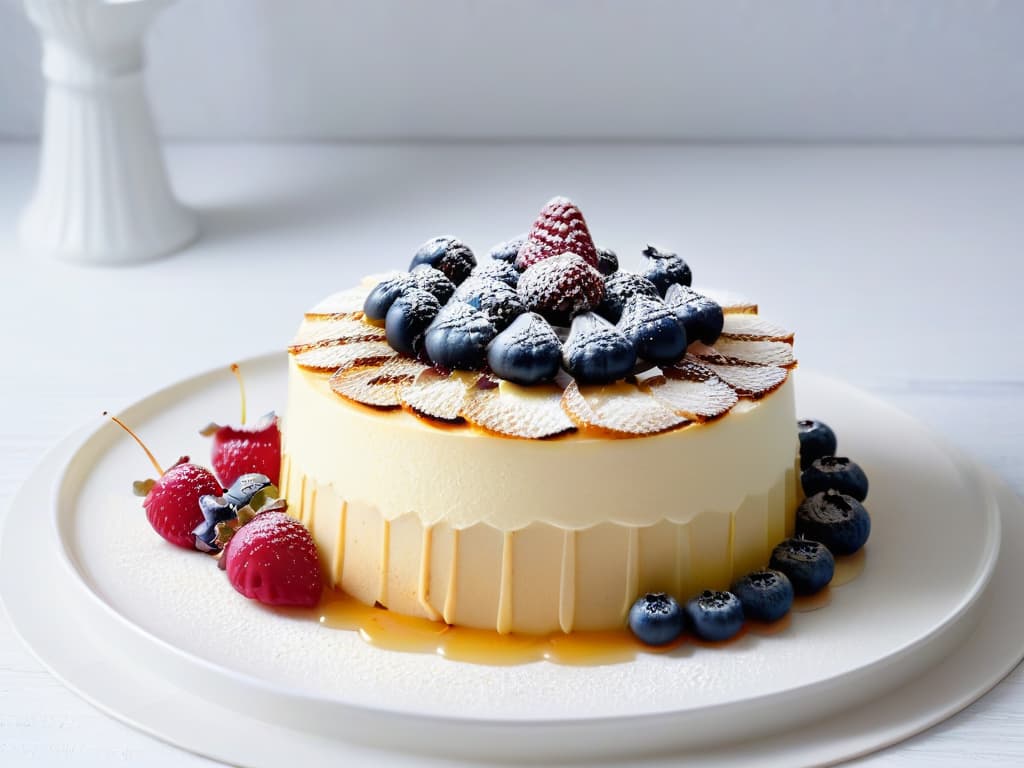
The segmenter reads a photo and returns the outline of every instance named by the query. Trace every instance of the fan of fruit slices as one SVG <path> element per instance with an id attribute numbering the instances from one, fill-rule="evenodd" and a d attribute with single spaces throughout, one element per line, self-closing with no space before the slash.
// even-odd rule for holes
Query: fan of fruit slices
<path id="1" fill-rule="evenodd" d="M 762 398 L 783 384 L 795 363 L 792 333 L 757 314 L 757 305 L 733 295 L 693 291 L 691 269 L 677 254 L 648 245 L 640 272 L 620 271 L 615 253 L 595 247 L 580 209 L 566 198 L 554 198 L 544 208 L 528 234 L 494 247 L 481 265 L 469 248 L 454 237 L 436 237 L 419 248 L 408 271 L 368 277 L 357 287 L 331 295 L 309 310 L 289 350 L 299 368 L 330 373 L 330 388 L 344 398 L 380 409 L 404 408 L 420 416 L 446 423 L 462 421 L 505 436 L 539 439 L 582 430 L 625 436 L 648 435 L 723 416 L 741 399 Z"/>

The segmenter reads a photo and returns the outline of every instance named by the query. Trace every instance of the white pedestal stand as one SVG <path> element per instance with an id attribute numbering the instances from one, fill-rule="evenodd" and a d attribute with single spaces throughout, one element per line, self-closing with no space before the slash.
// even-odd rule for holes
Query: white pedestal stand
<path id="1" fill-rule="evenodd" d="M 35 195 L 23 215 L 20 227 L 21 242 L 28 250 L 42 252 L 68 261 L 102 264 L 126 264 L 159 257 L 183 248 L 199 234 L 195 213 L 181 205 L 171 191 L 144 89 L 142 37 L 148 23 L 170 0 L 25 0 L 28 16 L 41 32 L 44 47 L 43 68 L 47 86 L 40 169 Z"/>

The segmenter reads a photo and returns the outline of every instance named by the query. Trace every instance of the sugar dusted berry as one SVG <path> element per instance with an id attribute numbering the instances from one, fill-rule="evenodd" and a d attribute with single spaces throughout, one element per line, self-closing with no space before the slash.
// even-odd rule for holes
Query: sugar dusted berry
<path id="1" fill-rule="evenodd" d="M 516 237 L 493 246 L 489 252 L 489 256 L 494 260 L 507 263 L 513 266 L 520 249 L 527 239 L 527 235 L 525 233 Z"/>
<path id="2" fill-rule="evenodd" d="M 861 501 L 867 498 L 869 484 L 867 476 L 858 464 L 846 457 L 826 456 L 812 462 L 810 466 L 801 473 L 802 490 L 808 495 L 813 495 L 826 490 L 833 489 Z"/>
<path id="3" fill-rule="evenodd" d="M 823 457 L 836 455 L 837 445 L 837 438 L 835 432 L 826 423 L 816 420 L 805 419 L 797 422 L 800 447 L 801 468 L 806 469 L 816 460 Z"/>
<path id="4" fill-rule="evenodd" d="M 471 278 L 477 278 L 477 277 L 500 281 L 514 288 L 517 286 L 520 274 L 511 263 L 500 261 L 493 261 L 479 266 L 473 271 Z"/>
<path id="5" fill-rule="evenodd" d="M 237 530 L 227 543 L 223 555 L 228 578 L 233 587 L 244 596 L 268 605 L 311 607 L 320 601 L 323 579 L 316 545 L 309 532 L 301 523 L 280 511 L 269 511 L 257 515 Z"/>
<path id="6" fill-rule="evenodd" d="M 685 261 L 675 253 L 657 247 L 649 244 L 643 251 L 644 263 L 642 274 L 656 286 L 663 297 L 671 284 L 678 284 L 689 286 L 692 282 L 692 273 Z"/>
<path id="7" fill-rule="evenodd" d="M 687 336 L 685 330 L 672 311 L 661 299 L 637 294 L 627 301 L 621 317 L 616 327 L 633 345 L 639 357 L 659 365 L 668 365 L 677 362 L 685 355 L 687 346 Z"/>
<path id="8" fill-rule="evenodd" d="M 790 610 L 794 597 L 794 590 L 787 576 L 780 571 L 768 569 L 763 569 L 748 574 L 736 582 L 731 590 L 741 602 L 745 618 L 759 621 L 770 622 L 780 619 Z"/>
<path id="9" fill-rule="evenodd" d="M 607 384 L 623 378 L 632 372 L 636 362 L 637 354 L 635 347 L 627 338 L 605 319 L 594 313 L 586 313 L 575 316 L 569 334 L 563 347 L 563 367 L 581 384 Z"/>
<path id="10" fill-rule="evenodd" d="M 394 277 L 382 281 L 372 288 L 364 301 L 363 310 L 366 319 L 374 323 L 382 324 L 390 307 L 399 296 L 413 284 L 409 273 L 403 273 Z"/>
<path id="11" fill-rule="evenodd" d="M 604 282 L 602 276 L 577 254 L 563 253 L 534 264 L 521 274 L 518 286 L 519 293 L 528 308 L 542 315 L 554 324 L 568 325 L 574 315 L 596 308 L 604 297 Z"/>
<path id="12" fill-rule="evenodd" d="M 628 620 L 629 627 L 638 640 L 650 646 L 662 646 L 674 641 L 682 634 L 684 621 L 683 612 L 677 601 L 671 596 L 663 592 L 645 594 L 637 599 L 629 611 Z"/>
<path id="13" fill-rule="evenodd" d="M 442 307 L 436 297 L 424 290 L 410 287 L 393 302 L 387 313 L 385 321 L 385 329 L 387 341 L 392 348 L 403 354 L 414 357 L 418 354 L 422 337 L 427 328 L 437 315 Z"/>
<path id="14" fill-rule="evenodd" d="M 465 302 L 452 301 L 440 310 L 435 319 L 426 330 L 424 337 L 425 350 L 431 361 L 445 369 L 477 370 L 483 367 L 486 357 L 486 347 L 497 333 L 494 326 L 482 311 Z"/>
<path id="15" fill-rule="evenodd" d="M 805 498 L 798 508 L 796 515 L 796 529 L 798 533 L 823 544 L 835 555 L 850 555 L 861 549 L 869 537 L 871 525 L 869 513 L 856 498 L 832 489 Z"/>
<path id="16" fill-rule="evenodd" d="M 671 284 L 665 294 L 665 301 L 685 328 L 689 342 L 698 341 L 711 346 L 718 340 L 724 325 L 724 314 L 721 306 L 711 299 L 682 284 Z"/>
<path id="17" fill-rule="evenodd" d="M 452 297 L 456 289 L 455 285 L 443 272 L 426 264 L 422 264 L 414 268 L 409 274 L 411 285 L 426 291 L 435 296 L 442 305 L 448 302 Z"/>
<path id="18" fill-rule="evenodd" d="M 458 285 L 468 277 L 476 265 L 476 259 L 471 249 L 461 241 L 451 236 L 438 236 L 421 245 L 414 255 L 410 266 L 410 270 L 421 264 L 426 264 L 444 273 L 454 284 Z"/>
<path id="19" fill-rule="evenodd" d="M 541 316 L 535 313 L 525 313 L 516 318 L 507 328 L 496 336 L 487 348 L 487 363 L 497 376 L 518 384 L 529 385 L 554 379 L 560 369 L 562 352 L 560 341 L 548 322 Z"/>
<path id="20" fill-rule="evenodd" d="M 619 267 L 619 261 L 616 253 L 610 249 L 604 248 L 598 248 L 597 251 L 598 262 L 597 267 L 599 272 L 603 275 L 608 276 L 618 271 Z"/>
<path id="21" fill-rule="evenodd" d="M 741 602 L 734 594 L 724 591 L 706 590 L 686 603 L 685 610 L 688 628 L 699 638 L 708 641 L 723 641 L 734 637 L 742 628 L 745 616 Z"/>
<path id="22" fill-rule="evenodd" d="M 524 271 L 537 262 L 568 252 L 576 254 L 595 269 L 599 264 L 597 252 L 587 225 L 579 208 L 567 198 L 557 196 L 547 203 L 534 223 L 528 235 L 527 240 L 520 248 L 515 263 L 517 270 Z"/>
<path id="23" fill-rule="evenodd" d="M 647 296 L 653 298 L 659 298 L 658 289 L 647 279 L 635 273 L 626 271 L 620 271 L 605 277 L 605 295 L 597 310 L 600 314 L 613 323 L 617 323 L 620 319 L 627 300 L 637 295 Z"/>

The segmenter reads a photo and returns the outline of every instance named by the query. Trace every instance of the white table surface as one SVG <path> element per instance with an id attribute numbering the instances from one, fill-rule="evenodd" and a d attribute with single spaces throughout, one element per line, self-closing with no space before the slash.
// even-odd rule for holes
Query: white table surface
<path id="1" fill-rule="evenodd" d="M 1024 270 L 1024 147 L 793 147 L 644 145 L 244 145 L 186 144 L 169 148 L 172 174 L 182 197 L 201 210 L 205 237 L 190 250 L 158 263 L 115 270 L 73 267 L 22 254 L 13 235 L 17 212 L 30 193 L 37 156 L 34 144 L 0 144 L 0 350 L 0 398 L 5 405 L 0 432 L 0 515 L 40 510 L 7 510 L 15 490 L 47 449 L 71 430 L 183 376 L 285 345 L 303 309 L 331 289 L 347 285 L 364 272 L 404 266 L 416 245 L 434 234 L 455 233 L 484 253 L 491 244 L 525 230 L 547 197 L 565 193 L 580 202 L 598 243 L 615 248 L 627 266 L 647 240 L 674 247 L 690 261 L 697 283 L 731 288 L 757 298 L 766 314 L 796 329 L 801 364 L 860 384 L 917 416 L 1024 492 L 1024 357 L 1018 331 Z M 136 732 L 93 710 L 40 668 L 0 613 L 0 766 L 213 765 Z M 901 766 L 1024 765 L 1024 674 L 1020 669 L 961 715 L 860 764 Z"/>

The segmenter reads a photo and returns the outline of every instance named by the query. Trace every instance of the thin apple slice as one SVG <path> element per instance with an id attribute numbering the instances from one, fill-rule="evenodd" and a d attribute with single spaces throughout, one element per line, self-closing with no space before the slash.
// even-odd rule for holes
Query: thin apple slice
<path id="1" fill-rule="evenodd" d="M 477 373 L 459 371 L 448 373 L 435 368 L 428 368 L 420 373 L 415 381 L 402 392 L 402 402 L 418 414 L 448 422 L 459 420 L 464 405 L 481 374 Z"/>
<path id="2" fill-rule="evenodd" d="M 746 341 L 720 337 L 711 348 L 697 342 L 689 347 L 689 352 L 703 362 L 712 362 L 720 364 L 741 365 L 754 365 L 788 367 L 796 364 L 792 345 L 784 342 L 770 341 Z"/>
<path id="3" fill-rule="evenodd" d="M 351 316 L 342 317 L 332 317 L 322 320 L 304 320 L 289 347 L 290 352 L 300 352 L 315 346 L 335 343 L 344 344 L 371 341 L 385 341 L 385 329 L 370 324 L 361 319 Z"/>
<path id="4" fill-rule="evenodd" d="M 731 313 L 724 316 L 724 323 L 721 337 L 738 340 L 759 341 L 774 341 L 792 343 L 794 336 L 793 332 L 786 329 L 779 325 L 754 314 Z"/>
<path id="5" fill-rule="evenodd" d="M 462 409 L 462 415 L 468 422 L 489 431 L 508 436 L 532 439 L 552 437 L 575 430 L 575 425 L 561 407 L 562 390 L 554 384 L 539 384 L 526 387 L 503 381 L 494 386 L 494 381 L 482 378 L 472 390 Z"/>
<path id="6" fill-rule="evenodd" d="M 578 386 L 574 380 L 565 389 L 562 399 L 562 406 L 576 424 L 581 427 L 628 435 L 646 435 L 659 433 L 684 424 L 686 419 L 667 408 L 649 393 L 632 384 L 623 382 L 605 385 Z"/>
<path id="7" fill-rule="evenodd" d="M 376 283 L 368 286 L 363 284 L 334 293 L 320 301 L 305 313 L 305 317 L 311 319 L 350 316 L 355 317 L 362 316 L 364 302 L 370 291 Z"/>
<path id="8" fill-rule="evenodd" d="M 710 298 L 720 305 L 725 315 L 734 314 L 757 314 L 758 310 L 758 305 L 751 300 L 739 294 L 733 292 L 710 289 L 697 288 L 698 293 Z"/>
<path id="9" fill-rule="evenodd" d="M 382 408 L 392 408 L 401 405 L 403 390 L 410 386 L 427 366 L 414 359 L 403 357 L 395 357 L 380 365 L 358 366 L 336 372 L 329 381 L 331 389 L 336 393 L 348 399 L 367 405 Z"/>
<path id="10" fill-rule="evenodd" d="M 313 370 L 334 371 L 346 369 L 358 366 L 378 365 L 398 356 L 398 353 L 384 341 L 369 341 L 349 344 L 337 344 L 316 346 L 294 354 L 295 362 L 301 367 Z"/>
<path id="11" fill-rule="evenodd" d="M 789 373 L 788 369 L 771 366 L 749 365 L 735 365 L 711 363 L 703 363 L 724 382 L 734 389 L 739 396 L 748 399 L 758 399 L 772 392 L 782 385 L 788 377 Z"/>
<path id="12" fill-rule="evenodd" d="M 739 401 L 735 391 L 709 369 L 699 364 L 682 361 L 679 365 L 664 367 L 662 375 L 651 378 L 642 385 L 647 388 L 656 399 L 677 413 L 693 421 L 704 421 L 724 415 Z"/>

